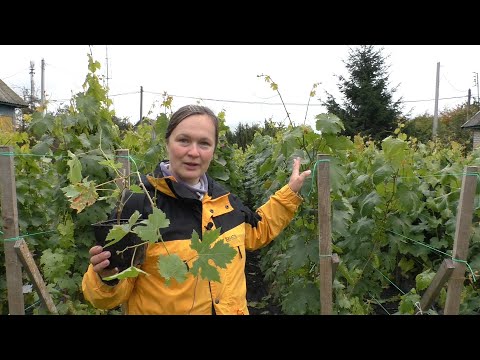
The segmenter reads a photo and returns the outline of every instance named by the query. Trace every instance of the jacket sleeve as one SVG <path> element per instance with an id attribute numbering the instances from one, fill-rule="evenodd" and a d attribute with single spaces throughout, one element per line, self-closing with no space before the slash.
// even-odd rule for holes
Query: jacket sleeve
<path id="1" fill-rule="evenodd" d="M 82 284 L 82 289 L 84 297 L 95 307 L 101 309 L 112 309 L 127 301 L 134 286 L 136 278 L 129 278 L 120 280 L 118 284 L 114 286 L 106 285 L 101 279 L 97 273 L 93 271 L 93 266 L 90 264 L 86 272 L 83 277 Z"/>
<path id="2" fill-rule="evenodd" d="M 247 250 L 256 250 L 268 244 L 286 228 L 293 218 L 295 213 L 303 199 L 293 191 L 287 184 L 280 189 L 274 194 L 270 198 L 265 204 L 258 208 L 256 212 L 261 219 L 255 223 L 246 223 L 245 245 Z"/>

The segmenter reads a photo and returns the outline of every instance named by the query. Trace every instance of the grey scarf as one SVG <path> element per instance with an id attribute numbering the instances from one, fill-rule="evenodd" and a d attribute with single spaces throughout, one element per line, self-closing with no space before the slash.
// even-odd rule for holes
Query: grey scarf
<path id="1" fill-rule="evenodd" d="M 200 201 L 201 199 L 202 201 L 204 194 L 208 193 L 208 183 L 207 178 L 205 174 L 202 174 L 199 183 L 195 186 L 190 185 L 181 180 L 176 178 L 177 182 L 181 184 L 191 191 L 195 194 L 196 194 Z M 169 168 L 170 168 L 170 164 L 165 162 L 161 162 L 160 167 L 162 171 L 165 176 L 173 176 Z"/>

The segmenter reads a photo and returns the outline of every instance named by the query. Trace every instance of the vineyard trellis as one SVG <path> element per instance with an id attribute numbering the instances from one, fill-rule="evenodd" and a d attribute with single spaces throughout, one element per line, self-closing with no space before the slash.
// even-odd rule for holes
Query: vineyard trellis
<path id="1" fill-rule="evenodd" d="M 25 315 L 23 291 L 22 270 L 22 263 L 26 270 L 34 286 L 37 291 L 44 306 L 53 314 L 57 314 L 57 310 L 48 291 L 24 239 L 19 236 L 18 215 L 16 188 L 14 165 L 13 148 L 6 146 L 0 146 L 0 153 L 7 156 L 0 156 L 0 173 L 4 175 L 0 179 L 0 187 L 2 211 L 3 231 L 5 237 L 4 244 L 9 314 L 14 315 Z"/>
<path id="2" fill-rule="evenodd" d="M 38 294 L 43 306 L 52 314 L 59 314 L 50 295 L 40 272 L 25 241 L 19 234 L 17 201 L 14 162 L 14 155 L 13 148 L 8 146 L 0 146 L 0 154 L 5 155 L 0 157 L 0 173 L 3 175 L 0 179 L 0 187 L 2 211 L 4 242 L 5 260 L 9 314 L 14 315 L 25 315 L 25 308 L 23 291 L 22 270 L 22 264 Z M 130 173 L 129 151 L 125 149 L 118 149 L 116 152 L 122 167 L 120 170 L 123 176 L 117 180 L 119 188 L 130 187 L 129 178 L 125 175 Z"/>
<path id="3" fill-rule="evenodd" d="M 467 264 L 469 241 L 471 233 L 476 188 L 479 166 L 466 166 L 463 174 L 460 198 L 458 206 L 456 228 L 452 259 L 444 259 L 430 285 L 424 293 L 418 306 L 420 311 L 416 314 L 421 314 L 429 308 L 439 294 L 443 286 L 448 282 L 447 298 L 444 310 L 444 315 L 458 315 L 460 307 L 461 297 Z M 318 155 L 317 162 L 318 166 L 317 177 L 318 195 L 319 249 L 320 307 L 320 314 L 329 316 L 332 312 L 332 282 L 327 279 L 334 279 L 336 266 L 339 262 L 338 254 L 332 254 L 330 216 L 330 180 L 328 155 Z"/>
<path id="4" fill-rule="evenodd" d="M 25 315 L 23 294 L 22 273 L 23 264 L 43 304 L 49 312 L 57 315 L 57 311 L 43 280 L 25 241 L 19 234 L 14 165 L 14 155 L 12 147 L 2 146 L 0 152 L 7 156 L 0 156 L 0 171 L 3 175 L 0 180 L 3 228 L 5 238 L 4 242 L 9 314 Z M 422 297 L 419 305 L 420 313 L 428 309 L 440 292 L 441 288 L 448 282 L 447 297 L 444 311 L 445 315 L 458 314 L 460 305 L 469 246 L 469 239 L 471 231 L 476 188 L 479 166 L 466 166 L 462 181 L 460 199 L 458 207 L 456 228 L 452 259 L 445 259 L 440 266 L 434 278 Z M 319 265 L 321 314 L 331 314 L 333 307 L 332 281 L 335 276 L 335 270 L 339 262 L 338 254 L 332 254 L 331 231 L 330 219 L 331 215 L 330 192 L 329 155 L 318 155 L 317 164 L 317 169 L 319 237 Z M 122 149 L 116 151 L 125 175 L 129 173 L 128 150 Z M 118 181 L 128 181 L 128 177 L 124 176 Z"/>

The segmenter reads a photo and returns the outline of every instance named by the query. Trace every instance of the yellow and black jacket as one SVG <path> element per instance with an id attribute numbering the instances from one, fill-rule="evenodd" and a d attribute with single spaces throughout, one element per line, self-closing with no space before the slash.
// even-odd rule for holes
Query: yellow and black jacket
<path id="1" fill-rule="evenodd" d="M 164 243 L 149 244 L 141 269 L 149 274 L 121 280 L 118 284 L 111 286 L 102 281 L 90 264 L 83 278 L 82 288 L 85 298 L 98 308 L 111 309 L 123 303 L 126 314 L 247 314 L 245 263 L 246 257 L 245 250 L 255 250 L 267 245 L 289 224 L 302 200 L 287 184 L 279 190 L 263 205 L 255 213 L 246 207 L 237 197 L 226 190 L 208 176 L 208 193 L 200 200 L 190 191 L 172 177 L 163 177 L 158 166 L 153 176 L 146 176 L 145 186 L 151 191 L 156 191 L 157 205 L 170 221 L 170 226 L 161 230 Z M 189 247 L 193 230 L 200 234 L 209 229 L 213 229 L 221 227 L 221 234 L 219 240 L 223 240 L 238 251 L 237 256 L 223 269 L 219 268 L 221 282 L 210 282 L 189 273 L 186 280 L 181 283 L 172 280 L 167 287 L 164 280 L 158 273 L 157 262 L 160 255 L 176 253 L 185 261 L 193 258 L 196 252 Z M 143 209 L 138 209 L 145 219 L 152 210 L 147 199 Z"/>

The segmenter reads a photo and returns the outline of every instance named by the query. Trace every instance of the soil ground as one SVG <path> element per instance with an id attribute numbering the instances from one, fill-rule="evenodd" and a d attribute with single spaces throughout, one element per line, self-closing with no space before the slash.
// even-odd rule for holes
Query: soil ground
<path id="1" fill-rule="evenodd" d="M 245 272 L 246 270 L 247 290 L 247 301 L 250 315 L 282 315 L 281 307 L 273 302 L 271 296 L 269 296 L 267 284 L 263 283 L 264 276 L 259 266 L 259 260 L 260 258 L 258 250 L 253 252 L 247 252 L 246 265 Z"/>

